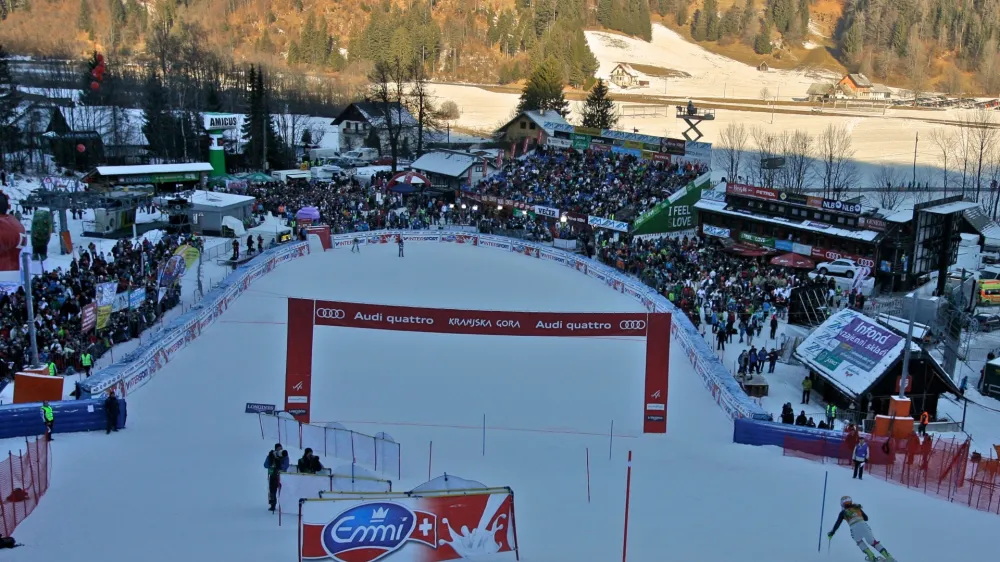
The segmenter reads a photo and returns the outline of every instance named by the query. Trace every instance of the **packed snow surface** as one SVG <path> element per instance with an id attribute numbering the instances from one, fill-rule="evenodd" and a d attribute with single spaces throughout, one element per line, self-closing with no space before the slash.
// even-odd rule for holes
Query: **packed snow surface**
<path id="1" fill-rule="evenodd" d="M 621 557 L 627 454 L 633 452 L 628 559 L 637 562 L 672 560 L 740 560 L 797 562 L 817 555 L 824 470 L 830 470 L 824 530 L 831 528 L 840 496 L 850 495 L 867 508 L 875 534 L 901 561 L 993 558 L 998 518 L 872 479 L 852 481 L 848 470 L 782 456 L 779 449 L 732 445 L 732 426 L 676 348 L 672 354 L 667 436 L 640 436 L 643 341 L 625 338 L 606 340 L 477 337 L 318 328 L 314 356 L 313 415 L 317 421 L 338 421 L 363 433 L 387 432 L 401 444 L 403 479 L 392 488 L 409 489 L 427 480 L 429 444 L 433 440 L 433 476 L 447 473 L 515 490 L 520 559 L 526 562 L 607 561 Z M 10 561 L 97 560 L 112 562 L 199 560 L 295 561 L 296 528 L 267 512 L 264 457 L 274 442 L 262 440 L 256 416 L 243 413 L 245 402 L 282 404 L 285 356 L 287 296 L 455 308 L 570 311 L 638 311 L 637 303 L 568 268 L 515 254 L 470 247 L 426 243 L 409 245 L 400 260 L 393 245 L 364 247 L 360 256 L 341 249 L 288 262 L 255 283 L 222 317 L 145 386 L 129 397 L 128 429 L 118 433 L 62 434 L 53 443 L 54 470 L 51 488 L 36 511 L 17 529 L 16 538 L 27 546 L 4 554 Z M 861 560 L 861 554 L 844 527 L 832 543 L 832 560 Z M 482 453 L 481 415 L 487 415 L 486 452 Z M 589 450 L 591 498 L 588 503 L 586 456 Z"/>

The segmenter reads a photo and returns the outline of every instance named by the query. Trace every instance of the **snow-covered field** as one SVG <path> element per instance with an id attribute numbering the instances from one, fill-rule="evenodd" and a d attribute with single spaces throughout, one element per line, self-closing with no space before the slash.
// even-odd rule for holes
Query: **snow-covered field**
<path id="1" fill-rule="evenodd" d="M 824 530 L 831 528 L 840 496 L 847 494 L 866 506 L 875 535 L 901 560 L 990 559 L 998 517 L 939 500 L 874 479 L 851 480 L 849 470 L 783 457 L 779 449 L 733 445 L 731 424 L 677 350 L 672 354 L 667 436 L 636 436 L 641 423 L 637 343 L 628 340 L 601 342 L 566 339 L 554 353 L 541 353 L 531 338 L 447 336 L 328 329 L 314 349 L 313 415 L 368 433 L 387 431 L 402 445 L 402 478 L 392 489 L 408 490 L 428 477 L 429 441 L 433 441 L 433 475 L 448 474 L 514 488 L 517 498 L 518 539 L 522 561 L 615 560 L 621 555 L 625 499 L 626 456 L 633 451 L 628 561 L 641 562 L 671 559 L 797 561 L 816 556 L 825 469 L 830 469 Z M 297 537 L 294 524 L 281 527 L 267 511 L 263 458 L 273 442 L 262 440 L 256 417 L 242 413 L 245 402 L 282 403 L 284 386 L 287 296 L 417 305 L 532 310 L 638 310 L 635 302 L 563 267 L 510 254 L 450 245 L 412 244 L 402 260 L 391 246 L 365 247 L 360 255 L 341 251 L 316 254 L 285 264 L 260 280 L 149 383 L 129 396 L 129 428 L 119 433 L 64 434 L 52 446 L 58 461 L 48 495 L 14 534 L 25 546 L 7 554 L 10 561 L 63 560 L 79 556 L 83 536 L 89 558 L 110 562 L 200 559 L 295 560 Z M 843 527 L 831 544 L 831 560 L 861 560 L 861 554 Z M 482 413 L 513 430 L 489 426 L 484 456 L 478 422 Z M 617 435 L 609 453 L 609 437 L 579 433 L 602 430 L 613 415 Z M 589 447 L 591 496 L 588 503 L 586 453 Z M 626 367 L 609 369 L 617 356 Z"/>
<path id="2" fill-rule="evenodd" d="M 585 31 L 588 44 L 601 65 L 596 75 L 607 79 L 612 69 L 620 62 L 650 65 L 686 73 L 688 77 L 664 78 L 642 76 L 650 82 L 649 86 L 628 89 L 628 93 L 691 97 L 732 98 L 756 100 L 761 89 L 766 88 L 781 101 L 804 97 L 809 85 L 815 82 L 827 82 L 841 78 L 828 71 L 822 70 L 772 70 L 760 73 L 756 68 L 711 52 L 698 45 L 687 41 L 675 32 L 657 23 L 653 28 L 653 37 L 651 42 L 598 31 Z M 613 91 L 620 91 L 617 87 L 612 85 Z"/>
<path id="3" fill-rule="evenodd" d="M 674 99 L 734 98 L 730 109 L 718 109 L 715 121 L 703 123 L 704 141 L 719 144 L 721 130 L 730 123 L 742 123 L 749 129 L 756 127 L 775 134 L 803 130 L 817 137 L 828 125 L 843 126 L 850 132 L 856 161 L 860 164 L 861 185 L 870 185 L 881 164 L 885 164 L 907 174 L 906 181 L 911 179 L 916 147 L 917 182 L 940 184 L 941 152 L 929 139 L 935 129 L 958 130 L 954 127 L 927 120 L 956 120 L 967 114 L 966 110 L 917 111 L 905 109 L 890 109 L 884 112 L 839 115 L 821 114 L 807 115 L 772 113 L 758 105 L 753 112 L 740 107 L 736 98 L 757 101 L 764 87 L 778 100 L 778 109 L 805 110 L 802 106 L 781 105 L 791 100 L 803 98 L 810 84 L 839 78 L 829 72 L 813 70 L 775 70 L 760 72 L 754 67 L 710 52 L 660 25 L 653 25 L 653 40 L 649 43 L 613 34 L 593 31 L 586 32 L 588 43 L 600 62 L 598 76 L 607 79 L 611 70 L 620 62 L 658 66 L 686 73 L 686 77 L 659 78 L 643 77 L 651 82 L 648 87 L 629 89 L 627 93 L 666 97 Z M 517 104 L 518 94 L 492 92 L 472 85 L 434 84 L 436 98 L 454 100 L 463 111 L 458 124 L 470 128 L 491 130 L 507 121 Z M 641 133 L 679 138 L 686 125 L 674 116 L 673 107 L 666 107 L 667 113 L 658 117 L 630 117 L 626 109 L 618 127 L 624 130 L 636 129 Z M 572 103 L 571 122 L 579 122 L 579 103 Z M 622 91 L 613 85 L 613 93 Z"/>

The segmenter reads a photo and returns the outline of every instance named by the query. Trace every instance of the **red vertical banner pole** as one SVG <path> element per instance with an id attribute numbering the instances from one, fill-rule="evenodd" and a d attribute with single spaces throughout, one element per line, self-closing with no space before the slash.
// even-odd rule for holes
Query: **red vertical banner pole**
<path id="1" fill-rule="evenodd" d="M 630 487 L 631 479 L 632 457 L 632 451 L 629 451 L 628 457 L 626 491 L 625 510 L 624 523 L 623 546 L 623 555 L 622 562 L 626 562 L 627 552 L 628 529 L 630 502 Z"/>
<path id="2" fill-rule="evenodd" d="M 288 298 L 286 359 L 285 401 L 284 410 L 290 412 L 298 421 L 306 423 L 310 422 L 311 396 L 311 378 L 314 332 L 315 300 Z"/>
<path id="3" fill-rule="evenodd" d="M 647 315 L 645 375 L 644 396 L 642 401 L 644 418 L 643 425 L 643 433 L 665 433 L 666 429 L 670 339 L 671 317 L 670 313 L 652 313 Z"/>

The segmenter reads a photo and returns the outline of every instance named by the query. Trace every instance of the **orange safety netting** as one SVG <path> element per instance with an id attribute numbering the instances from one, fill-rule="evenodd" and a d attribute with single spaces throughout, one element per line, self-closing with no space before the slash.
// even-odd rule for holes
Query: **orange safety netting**
<path id="1" fill-rule="evenodd" d="M 869 447 L 869 459 L 865 466 L 866 473 L 877 478 L 892 482 L 983 511 L 1000 514 L 1000 461 L 991 451 L 988 458 L 978 453 L 970 454 L 971 442 L 952 439 L 922 439 L 915 434 L 905 439 L 868 437 Z M 809 440 L 788 436 L 784 437 L 784 455 L 844 466 L 852 467 L 852 454 L 857 437 L 848 433 L 847 439 L 821 439 Z"/>
<path id="2" fill-rule="evenodd" d="M 26 440 L 26 449 L 17 453 L 8 453 L 8 457 L 0 462 L 0 531 L 4 537 L 12 535 L 17 525 L 30 515 L 48 488 L 51 468 L 49 443 L 43 438 L 36 438 L 32 441 Z"/>

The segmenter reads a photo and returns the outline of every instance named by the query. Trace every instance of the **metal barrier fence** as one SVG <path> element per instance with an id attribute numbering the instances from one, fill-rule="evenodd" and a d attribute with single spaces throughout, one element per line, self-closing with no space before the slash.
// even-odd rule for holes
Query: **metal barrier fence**
<path id="1" fill-rule="evenodd" d="M 272 439 L 284 446 L 290 446 L 300 449 L 310 448 L 319 456 L 334 458 L 369 468 L 378 473 L 401 478 L 400 445 L 387 434 L 380 432 L 373 436 L 346 429 L 343 425 L 333 422 L 322 425 L 304 424 L 292 418 L 280 415 L 258 414 L 262 438 L 268 440 Z"/>
<path id="2" fill-rule="evenodd" d="M 994 458 L 992 451 L 987 458 L 979 454 L 970 455 L 970 441 L 947 440 L 940 438 L 932 442 L 931 438 L 921 439 L 914 434 L 905 439 L 869 438 L 869 459 L 864 468 L 865 472 L 874 477 L 919 490 L 928 495 L 967 505 L 975 509 L 1000 515 L 1000 459 Z M 784 455 L 844 466 L 853 466 L 852 454 L 856 439 L 834 442 L 826 439 L 806 440 L 786 435 L 784 442 Z"/>
<path id="3" fill-rule="evenodd" d="M 25 440 L 26 450 L 15 455 L 10 451 L 7 458 L 0 462 L 0 528 L 3 536 L 11 536 L 18 525 L 28 517 L 37 506 L 40 499 L 48 489 L 51 472 L 49 441 L 37 436 L 33 441 Z"/>

